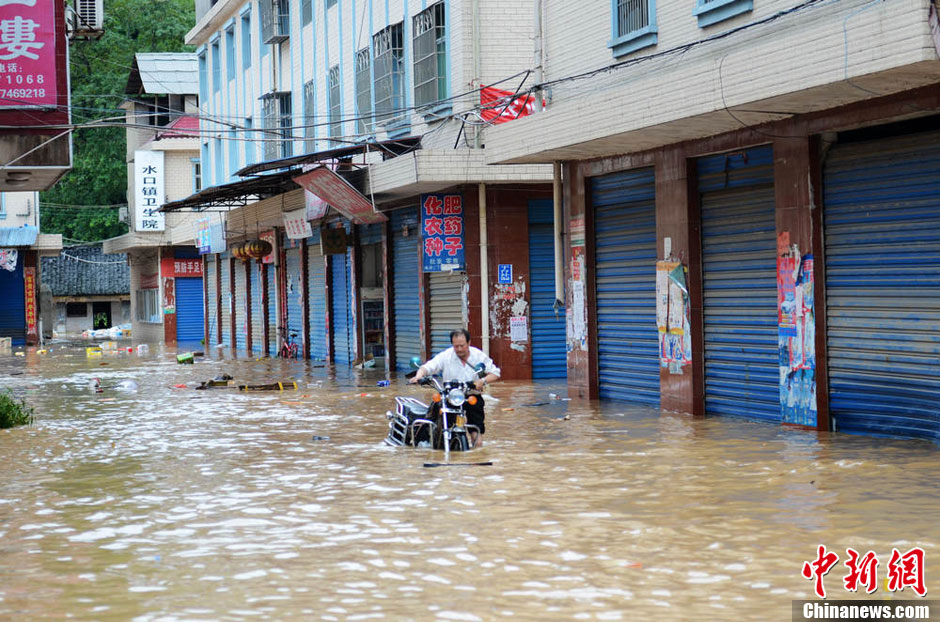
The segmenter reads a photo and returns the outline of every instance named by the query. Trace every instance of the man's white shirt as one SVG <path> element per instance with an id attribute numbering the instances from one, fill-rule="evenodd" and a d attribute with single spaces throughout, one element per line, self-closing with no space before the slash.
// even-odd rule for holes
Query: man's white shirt
<path id="1" fill-rule="evenodd" d="M 501 371 L 486 354 L 480 349 L 470 346 L 466 364 L 460 360 L 453 347 L 446 349 L 421 366 L 427 375 L 441 374 L 445 382 L 453 381 L 464 382 L 471 382 L 480 378 L 475 368 L 479 363 L 483 363 L 486 374 L 492 373 L 499 378 Z"/>

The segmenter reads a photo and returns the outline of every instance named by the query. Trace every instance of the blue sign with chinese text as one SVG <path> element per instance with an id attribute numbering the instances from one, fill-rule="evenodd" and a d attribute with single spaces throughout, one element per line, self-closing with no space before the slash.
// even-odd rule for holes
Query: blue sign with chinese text
<path id="1" fill-rule="evenodd" d="M 421 197 L 422 251 L 424 272 L 435 272 L 449 270 L 463 270 L 465 258 L 464 239 L 464 224 L 462 194 L 427 194 Z"/>
<path id="2" fill-rule="evenodd" d="M 512 284 L 512 264 L 498 264 L 498 283 L 503 284 Z"/>

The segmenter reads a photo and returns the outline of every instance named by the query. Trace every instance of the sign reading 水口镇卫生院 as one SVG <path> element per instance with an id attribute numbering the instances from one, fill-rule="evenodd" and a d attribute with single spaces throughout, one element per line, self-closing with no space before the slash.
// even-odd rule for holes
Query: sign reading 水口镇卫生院
<path id="1" fill-rule="evenodd" d="M 163 213 L 157 210 L 165 203 L 164 176 L 164 151 L 137 150 L 134 154 L 134 165 L 135 185 L 134 189 L 135 207 L 135 230 L 140 232 L 165 230 L 165 218 Z"/>
<path id="2" fill-rule="evenodd" d="M 0 108 L 18 108 L 55 106 L 57 102 L 55 16 L 55 0 L 5 0 L 0 3 Z"/>
<path id="3" fill-rule="evenodd" d="M 427 194 L 421 196 L 422 252 L 424 272 L 434 272 L 448 270 L 462 270 L 464 266 L 464 228 L 462 194 Z"/>

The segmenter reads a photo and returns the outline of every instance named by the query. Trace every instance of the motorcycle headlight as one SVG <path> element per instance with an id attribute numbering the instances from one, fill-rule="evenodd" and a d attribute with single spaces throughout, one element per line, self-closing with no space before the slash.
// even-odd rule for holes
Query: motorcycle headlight
<path id="1" fill-rule="evenodd" d="M 460 389 L 453 389 L 447 393 L 447 401 L 453 406 L 458 407 L 464 404 L 466 397 L 464 391 Z"/>

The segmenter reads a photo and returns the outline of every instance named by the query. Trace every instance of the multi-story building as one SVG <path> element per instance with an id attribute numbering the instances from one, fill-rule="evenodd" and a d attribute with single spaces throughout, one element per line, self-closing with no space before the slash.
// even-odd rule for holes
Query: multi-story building
<path id="1" fill-rule="evenodd" d="M 940 377 L 937 372 L 940 295 L 940 72 L 937 5 L 929 0 L 801 0 L 617 0 L 581 3 L 543 2 L 533 41 L 546 112 L 484 131 L 489 164 L 561 163 L 566 209 L 569 387 L 573 394 L 637 402 L 695 414 L 739 416 L 819 429 L 940 439 Z"/>
<path id="2" fill-rule="evenodd" d="M 201 112 L 205 125 L 200 152 L 206 189 L 186 200 L 170 203 L 165 209 L 222 209 L 204 219 L 208 341 L 243 352 L 274 353 L 285 340 L 299 342 L 304 356 L 346 364 L 384 355 L 390 368 L 407 369 L 410 361 L 449 345 L 448 332 L 464 325 L 504 368 L 504 377 L 565 376 L 564 312 L 553 308 L 551 166 L 487 166 L 481 134 L 480 86 L 493 86 L 511 93 L 531 75 L 532 54 L 524 45 L 536 19 L 530 2 L 498 6 L 466 0 L 365 2 L 296 0 L 196 1 L 197 23 L 186 39 L 198 47 Z M 239 261 L 230 250 L 241 241 L 267 237 L 273 251 L 263 259 Z M 223 228 L 228 251 L 208 242 L 210 227 Z M 510 108 L 508 99 L 489 112 L 491 119 Z"/>
<path id="3" fill-rule="evenodd" d="M 125 91 L 124 108 L 127 122 L 128 210 L 129 233 L 104 242 L 104 253 L 126 254 L 130 269 L 132 335 L 137 341 L 175 343 L 200 342 L 204 337 L 204 308 L 202 266 L 193 244 L 195 215 L 187 213 L 161 213 L 156 210 L 165 203 L 189 196 L 202 188 L 202 164 L 200 160 L 200 120 L 198 116 L 198 75 L 196 54 L 184 53 L 138 53 L 135 58 Z"/>

